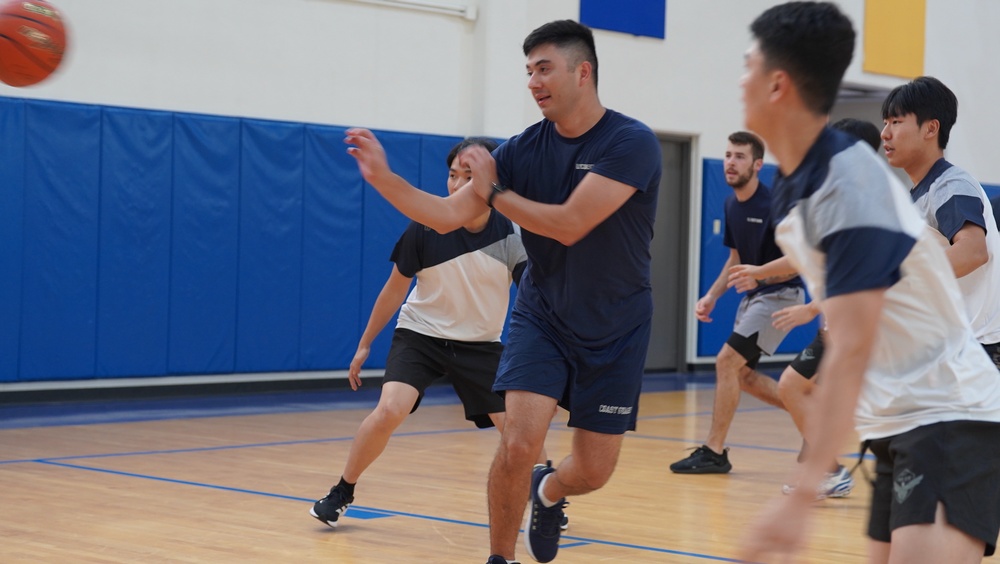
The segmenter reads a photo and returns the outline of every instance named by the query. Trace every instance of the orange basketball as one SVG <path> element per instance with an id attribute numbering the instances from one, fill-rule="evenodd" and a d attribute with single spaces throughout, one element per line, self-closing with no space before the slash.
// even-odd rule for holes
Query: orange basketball
<path id="1" fill-rule="evenodd" d="M 33 85 L 45 79 L 55 71 L 61 63 L 66 46 L 66 35 L 64 25 L 60 11 L 49 2 L 42 0 L 14 0 L 5 2 L 0 9 L 0 81 L 16 87 Z"/>

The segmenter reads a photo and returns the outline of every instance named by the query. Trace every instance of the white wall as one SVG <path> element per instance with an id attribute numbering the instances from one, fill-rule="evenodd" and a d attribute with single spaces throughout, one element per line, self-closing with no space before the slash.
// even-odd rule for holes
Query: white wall
<path id="1" fill-rule="evenodd" d="M 23 90 L 0 85 L 0 95 L 252 117 L 432 133 L 512 135 L 540 117 L 526 91 L 521 42 L 530 29 L 555 18 L 578 18 L 578 0 L 436 0 L 441 3 L 479 5 L 478 20 L 335 0 L 55 0 L 70 23 L 72 44 L 63 68 L 47 82 Z M 696 157 L 720 157 L 727 133 L 742 126 L 738 83 L 749 38 L 748 24 L 774 0 L 668 0 L 667 41 L 597 30 L 601 98 L 606 105 L 639 118 L 659 132 L 694 136 Z M 1000 19 L 1000 3 L 993 0 L 927 0 L 927 48 L 925 73 L 938 76 L 956 91 L 960 100 L 960 116 L 947 157 L 987 182 L 1000 184 L 1000 159 L 993 156 L 993 130 L 1000 121 L 994 100 L 1000 81 L 994 54 L 1000 51 L 1000 37 L 993 28 Z M 860 43 L 846 80 L 855 84 L 888 88 L 903 82 L 899 79 L 862 73 Z M 840 5 L 852 17 L 861 36 L 865 0 L 841 0 Z"/>

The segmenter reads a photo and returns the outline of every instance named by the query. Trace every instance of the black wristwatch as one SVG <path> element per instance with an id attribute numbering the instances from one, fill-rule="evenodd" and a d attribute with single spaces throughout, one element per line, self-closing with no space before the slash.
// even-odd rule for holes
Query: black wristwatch
<path id="1" fill-rule="evenodd" d="M 508 190 L 508 187 L 493 182 L 491 184 L 492 190 L 488 197 L 486 202 L 489 208 L 493 208 L 493 202 L 496 196 Z"/>

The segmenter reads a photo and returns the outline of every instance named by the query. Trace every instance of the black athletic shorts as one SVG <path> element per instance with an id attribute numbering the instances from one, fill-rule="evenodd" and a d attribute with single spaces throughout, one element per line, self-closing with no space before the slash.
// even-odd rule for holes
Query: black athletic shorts
<path id="1" fill-rule="evenodd" d="M 494 425 L 488 414 L 505 411 L 503 398 L 492 389 L 503 346 L 500 342 L 464 342 L 431 337 L 406 329 L 397 328 L 394 332 L 382 383 L 393 381 L 409 384 L 418 390 L 419 396 L 411 411 L 416 411 L 427 387 L 440 378 L 448 378 L 464 406 L 466 419 L 475 423 L 478 428 L 488 428 Z"/>
<path id="2" fill-rule="evenodd" d="M 824 338 L 824 332 L 821 328 L 817 333 L 813 341 L 806 347 L 791 361 L 790 365 L 794 370 L 807 379 L 813 378 L 816 374 L 825 349 Z"/>
<path id="3" fill-rule="evenodd" d="M 895 436 L 869 441 L 868 446 L 877 459 L 868 535 L 876 541 L 890 542 L 892 530 L 909 525 L 934 523 L 937 503 L 943 504 L 950 525 L 986 543 L 985 556 L 994 554 L 1000 525 L 1000 447 L 1000 423 L 973 421 L 952 421 L 923 426 Z"/>

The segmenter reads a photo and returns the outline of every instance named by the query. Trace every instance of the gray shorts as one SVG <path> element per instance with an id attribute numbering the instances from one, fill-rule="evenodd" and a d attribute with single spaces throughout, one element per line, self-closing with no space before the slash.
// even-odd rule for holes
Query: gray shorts
<path id="1" fill-rule="evenodd" d="M 739 305 L 734 323 L 733 334 L 755 343 L 760 352 L 771 356 L 789 332 L 776 329 L 773 325 L 772 315 L 782 309 L 795 305 L 800 305 L 804 303 L 804 290 L 799 287 L 785 287 L 773 292 L 756 294 L 742 299 Z M 737 349 L 745 357 L 744 351 Z"/>

